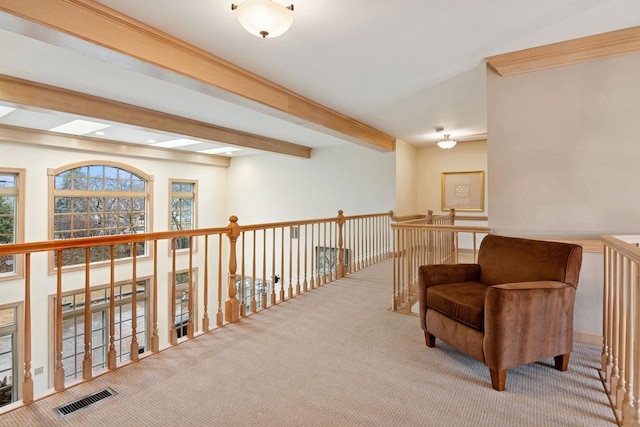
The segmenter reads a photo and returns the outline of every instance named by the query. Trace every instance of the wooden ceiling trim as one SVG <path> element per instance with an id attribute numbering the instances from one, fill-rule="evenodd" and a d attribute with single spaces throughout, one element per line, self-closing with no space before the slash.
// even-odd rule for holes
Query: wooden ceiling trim
<path id="1" fill-rule="evenodd" d="M 395 139 L 374 128 L 343 115 L 250 72 L 212 55 L 207 52 L 92 0 L 48 0 L 44 3 L 20 0 L 1 0 L 0 10 L 46 26 L 154 65 L 161 67 L 285 113 L 302 119 L 359 140 L 372 148 L 384 151 L 394 151 Z"/>
<path id="2" fill-rule="evenodd" d="M 573 64 L 627 54 L 640 52 L 640 26 L 625 29 L 547 45 L 489 57 L 486 62 L 501 76 L 506 76 Z"/>
<path id="3" fill-rule="evenodd" d="M 226 128 L 173 115 L 56 87 L 3 75 L 0 75 L 0 99 L 18 104 L 31 106 L 85 116 L 188 136 L 259 150 L 294 156 L 308 159 L 311 155 L 311 148 L 296 144 Z"/>

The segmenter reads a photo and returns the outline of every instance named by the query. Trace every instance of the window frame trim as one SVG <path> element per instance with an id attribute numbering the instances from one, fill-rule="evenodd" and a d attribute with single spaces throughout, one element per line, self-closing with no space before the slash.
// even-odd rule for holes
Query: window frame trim
<path id="1" fill-rule="evenodd" d="M 96 159 L 67 164 L 58 168 L 47 168 L 48 184 L 48 223 L 47 227 L 48 239 L 53 242 L 55 234 L 53 208 L 57 194 L 55 188 L 55 177 L 59 174 L 66 171 L 86 166 L 108 166 L 123 169 L 146 180 L 147 186 L 146 194 L 136 191 L 129 192 L 134 197 L 143 195 L 146 201 L 146 212 L 145 216 L 147 232 L 153 232 L 153 191 L 154 177 L 131 165 L 116 161 Z M 48 275 L 55 275 L 57 271 L 57 266 L 54 261 L 54 251 L 49 251 L 47 256 L 48 260 Z M 153 258 L 153 245 L 147 245 L 147 254 L 136 257 L 137 262 L 148 260 Z M 63 266 L 63 271 L 77 271 L 85 269 L 85 263 L 76 265 Z M 111 261 L 98 261 L 89 263 L 91 269 L 107 267 Z M 93 192 L 87 190 L 61 190 L 64 192 L 69 191 L 73 191 L 75 195 L 84 192 L 89 193 L 94 196 L 102 194 L 110 192 L 101 191 Z M 128 264 L 132 263 L 132 258 L 121 258 L 115 260 L 115 265 Z"/>
<path id="2" fill-rule="evenodd" d="M 17 401 L 21 400 L 23 391 L 25 354 L 24 349 L 24 326 L 25 322 L 24 311 L 24 303 L 22 301 L 4 304 L 0 304 L 0 309 L 15 308 L 15 317 L 16 323 L 15 328 L 17 349 L 14 354 L 15 358 L 14 363 L 17 365 L 15 369 L 15 374 L 12 380 L 14 395 Z M 33 360 L 30 361 L 33 365 Z"/>
<path id="3" fill-rule="evenodd" d="M 172 190 L 172 186 L 174 183 L 179 184 L 193 184 L 193 207 L 192 214 L 194 218 L 192 228 L 194 230 L 198 228 L 198 220 L 199 216 L 197 211 L 198 209 L 198 180 L 190 179 L 169 178 L 168 181 L 168 212 L 167 210 L 168 231 L 173 231 L 172 212 L 173 214 L 172 203 L 174 194 L 185 194 L 185 192 L 178 192 L 174 193 Z M 189 254 L 189 248 L 176 249 L 176 255 Z M 192 239 L 193 249 L 193 253 L 198 253 L 198 248 L 197 239 Z M 172 256 L 172 245 L 169 245 L 168 250 L 168 255 Z"/>
<path id="4" fill-rule="evenodd" d="M 17 213 L 14 217 L 14 232 L 15 236 L 14 243 L 23 243 L 25 238 L 25 220 L 26 176 L 26 169 L 22 168 L 10 168 L 0 167 L 0 173 L 12 174 L 16 175 L 17 183 L 17 187 L 10 187 L 15 189 L 17 199 L 16 204 Z M 0 274 L 0 282 L 24 278 L 24 255 L 14 255 L 15 265 L 14 271 L 9 273 Z"/>

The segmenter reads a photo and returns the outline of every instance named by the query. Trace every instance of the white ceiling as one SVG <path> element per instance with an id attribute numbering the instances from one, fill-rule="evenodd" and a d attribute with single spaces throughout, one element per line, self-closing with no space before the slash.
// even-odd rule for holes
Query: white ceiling
<path id="1" fill-rule="evenodd" d="M 440 135 L 433 130 L 440 125 L 456 139 L 473 139 L 486 134 L 485 58 L 493 55 L 640 25 L 640 1 L 636 0 L 450 0 L 446 2 L 429 0 L 295 0 L 294 23 L 288 32 L 277 38 L 263 39 L 250 35 L 237 23 L 228 0 L 100 0 L 103 4 L 146 23 L 339 112 L 416 146 L 432 144 Z M 238 100 L 179 76 L 0 12 L 0 73 L 57 86 L 202 121 L 311 147 L 347 144 L 346 140 L 310 128 L 285 117 L 271 115 L 268 109 Z M 19 119 L 20 125 L 45 129 L 52 123 L 61 124 L 69 116 L 28 109 L 19 114 L 12 113 L 0 119 L 0 123 L 9 124 Z M 179 136 L 126 126 L 115 126 L 110 137 L 128 142 L 165 141 Z M 221 146 L 212 141 L 180 149 L 194 150 Z"/>

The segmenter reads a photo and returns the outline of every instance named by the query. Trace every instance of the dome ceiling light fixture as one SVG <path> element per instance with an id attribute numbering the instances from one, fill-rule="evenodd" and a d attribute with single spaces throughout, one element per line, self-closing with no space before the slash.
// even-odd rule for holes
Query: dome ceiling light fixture
<path id="1" fill-rule="evenodd" d="M 256 36 L 264 38 L 271 38 L 279 36 L 288 30 L 292 24 L 293 20 L 293 13 L 294 7 L 292 3 L 289 7 L 272 0 L 247 0 L 237 4 L 232 4 L 231 7 L 241 25 L 250 33 Z"/>
<path id="2" fill-rule="evenodd" d="M 441 149 L 445 149 L 445 150 L 453 148 L 457 143 L 457 141 L 453 139 L 449 139 L 450 135 L 451 134 L 445 134 L 443 139 L 437 142 L 437 144 Z"/>
<path id="3" fill-rule="evenodd" d="M 438 141 L 437 140 L 437 144 L 441 149 L 445 149 L 445 150 L 453 148 L 457 143 L 457 141 L 453 139 L 449 139 L 450 135 L 451 134 L 445 134 L 443 139 Z M 435 126 L 434 129 L 437 133 L 443 132 L 444 131 L 444 127 L 440 126 Z"/>

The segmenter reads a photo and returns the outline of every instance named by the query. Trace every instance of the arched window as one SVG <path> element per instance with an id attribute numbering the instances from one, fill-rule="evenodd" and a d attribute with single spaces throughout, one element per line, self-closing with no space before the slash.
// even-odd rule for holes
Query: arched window
<path id="1" fill-rule="evenodd" d="M 62 239 L 140 233 L 147 232 L 148 205 L 150 178 L 141 172 L 120 164 L 85 164 L 75 165 L 50 172 L 53 190 L 53 239 Z M 62 264 L 66 266 L 85 263 L 85 249 L 64 250 Z M 91 247 L 90 258 L 91 263 L 110 260 L 110 247 Z M 131 257 L 131 246 L 127 244 L 116 245 L 115 259 Z M 146 245 L 138 242 L 137 255 L 141 256 L 146 254 Z"/>

